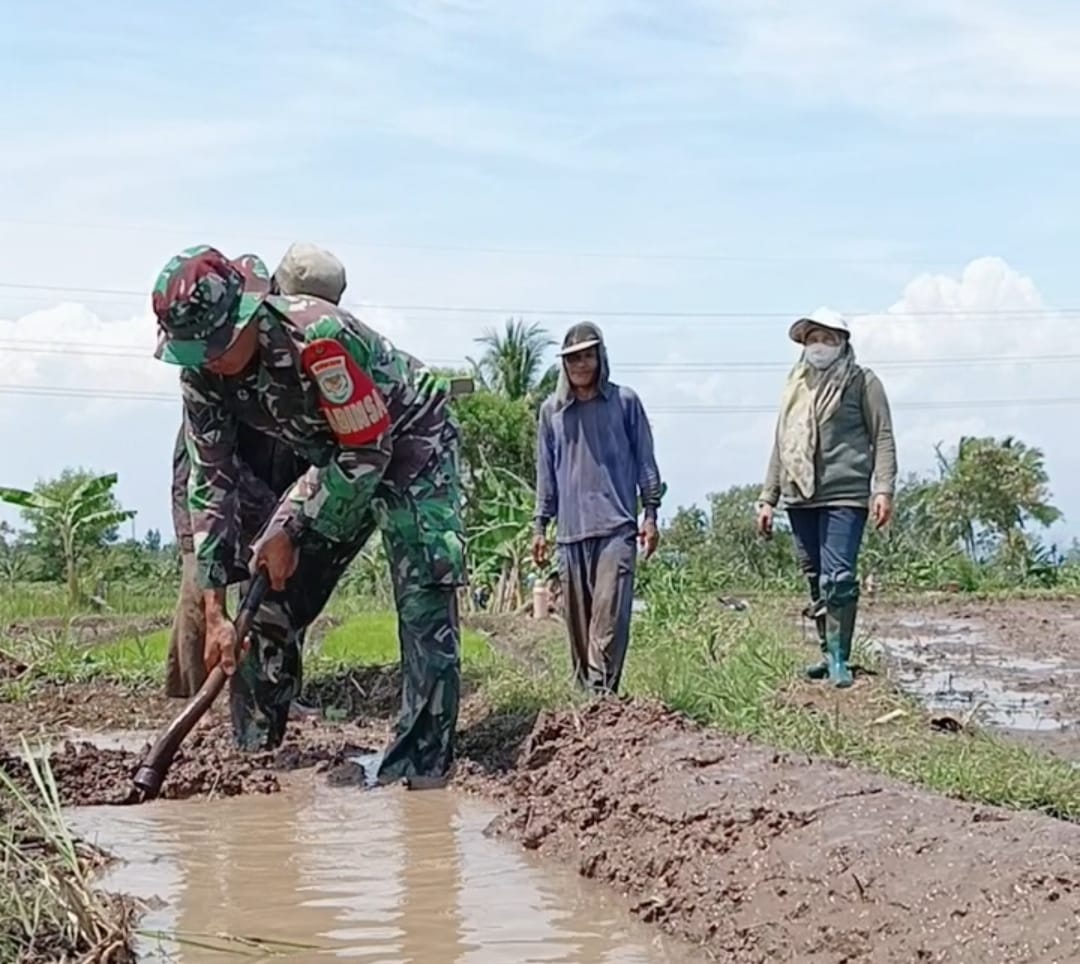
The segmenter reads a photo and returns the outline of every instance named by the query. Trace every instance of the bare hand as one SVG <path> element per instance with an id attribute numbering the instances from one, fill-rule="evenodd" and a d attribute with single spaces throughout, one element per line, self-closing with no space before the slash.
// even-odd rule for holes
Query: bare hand
<path id="1" fill-rule="evenodd" d="M 261 568 L 266 572 L 271 588 L 276 591 L 283 590 L 288 580 L 296 570 L 299 560 L 299 550 L 287 532 L 282 528 L 277 528 L 257 543 L 254 549 L 252 568 L 254 572 Z"/>
<path id="2" fill-rule="evenodd" d="M 659 539 L 659 534 L 657 525 L 654 520 L 649 519 L 645 520 L 639 533 L 639 541 L 641 545 L 645 550 L 644 554 L 646 559 L 650 558 L 654 553 L 657 547 Z"/>
<path id="3" fill-rule="evenodd" d="M 547 541 L 544 535 L 540 534 L 534 536 L 532 547 L 532 557 L 534 562 L 537 567 L 541 567 L 545 566 L 548 560 L 548 553 L 549 549 Z"/>
<path id="4" fill-rule="evenodd" d="M 766 538 L 770 538 L 773 532 L 774 508 L 770 505 L 764 504 L 759 507 L 757 518 L 757 528 L 759 533 Z"/>
<path id="5" fill-rule="evenodd" d="M 235 672 L 238 658 L 236 632 L 233 623 L 225 619 L 208 624 L 205 637 L 204 660 L 208 672 L 220 664 L 225 676 L 230 676 Z"/>
<path id="6" fill-rule="evenodd" d="M 886 526 L 892 518 L 893 509 L 892 500 L 889 496 L 883 494 L 879 494 L 873 497 L 872 506 L 872 517 L 877 528 L 880 529 Z"/>

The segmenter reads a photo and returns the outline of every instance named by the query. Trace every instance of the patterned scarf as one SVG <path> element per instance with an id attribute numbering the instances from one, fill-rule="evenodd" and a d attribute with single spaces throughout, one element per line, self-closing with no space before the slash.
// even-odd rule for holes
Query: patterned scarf
<path id="1" fill-rule="evenodd" d="M 801 358 L 789 374 L 782 396 L 777 427 L 779 462 L 803 500 L 812 499 L 816 485 L 815 457 L 817 451 L 820 427 L 836 412 L 844 392 L 859 371 L 850 342 L 839 358 L 827 369 L 820 372 Z"/>

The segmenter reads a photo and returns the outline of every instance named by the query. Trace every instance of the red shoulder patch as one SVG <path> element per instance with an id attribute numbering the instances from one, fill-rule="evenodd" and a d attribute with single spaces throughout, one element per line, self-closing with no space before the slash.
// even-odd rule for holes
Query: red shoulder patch
<path id="1" fill-rule="evenodd" d="M 375 441 L 391 427 L 391 417 L 381 394 L 373 381 L 360 367 L 344 346 L 333 338 L 317 339 L 306 345 L 301 354 L 301 361 L 305 371 L 315 383 L 318 390 L 320 407 L 338 441 L 346 445 L 363 445 Z"/>

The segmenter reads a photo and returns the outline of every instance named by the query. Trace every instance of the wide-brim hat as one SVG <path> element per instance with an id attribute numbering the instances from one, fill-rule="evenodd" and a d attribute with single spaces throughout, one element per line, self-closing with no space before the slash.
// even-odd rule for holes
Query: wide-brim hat
<path id="1" fill-rule="evenodd" d="M 598 326 L 591 322 L 582 322 L 572 326 L 565 335 L 561 347 L 557 353 L 558 357 L 565 357 L 603 344 L 603 336 Z"/>
<path id="2" fill-rule="evenodd" d="M 270 290 L 270 278 L 264 262 L 255 254 L 245 254 L 231 260 L 209 245 L 187 249 L 172 259 L 160 273 L 154 288 L 153 303 L 159 326 L 159 333 L 154 358 L 183 367 L 200 367 L 209 358 L 221 355 L 256 314 Z"/>
<path id="3" fill-rule="evenodd" d="M 819 307 L 814 311 L 794 322 L 789 330 L 789 337 L 796 343 L 803 344 L 809 331 L 815 328 L 820 328 L 835 332 L 846 338 L 850 338 L 850 329 L 847 319 L 839 313 L 827 307 Z"/>

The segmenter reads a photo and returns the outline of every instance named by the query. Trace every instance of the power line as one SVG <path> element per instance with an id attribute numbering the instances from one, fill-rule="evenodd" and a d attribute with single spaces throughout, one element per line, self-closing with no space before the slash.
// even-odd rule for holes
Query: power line
<path id="1" fill-rule="evenodd" d="M 167 402 L 173 404 L 180 404 L 180 395 L 148 390 L 97 389 L 89 387 L 60 388 L 44 386 L 27 386 L 0 384 L 0 394 L 18 396 Z M 1080 405 L 1080 396 L 1008 399 L 948 400 L 899 403 L 892 404 L 894 409 L 930 410 L 1000 408 L 1018 408 Z M 649 406 L 650 413 L 665 414 L 770 414 L 776 411 L 776 405 L 735 404 Z"/>
<path id="2" fill-rule="evenodd" d="M 860 364 L 877 369 L 910 369 L 1029 364 L 1056 364 L 1080 362 L 1080 354 L 1054 354 L 1050 355 L 980 355 L 945 358 L 860 360 Z M 129 345 L 95 345 L 91 343 L 58 343 L 0 339 L 0 350 L 33 354 L 55 354 L 80 357 L 129 358 L 152 361 L 152 348 Z M 655 372 L 719 373 L 789 371 L 792 362 L 727 361 L 699 361 L 695 362 L 633 362 L 621 363 L 616 366 L 620 371 Z M 442 367 L 467 367 L 467 363 L 459 359 L 430 359 L 427 364 Z"/>
<path id="3" fill-rule="evenodd" d="M 550 317 L 744 321 L 749 320 L 781 319 L 792 320 L 804 314 L 805 310 L 782 311 L 688 310 L 656 310 L 512 307 L 432 304 L 407 304 L 347 301 L 343 304 L 347 308 L 445 314 Z M 898 311 L 847 311 L 850 317 L 869 317 L 879 321 L 953 319 L 952 323 L 970 323 L 990 320 L 1003 322 L 1080 314 L 1080 307 L 1061 308 L 972 309 L 951 309 Z M 74 293 L 147 300 L 150 292 L 127 289 L 30 284 L 0 281 L 0 289 L 57 293 Z"/>
<path id="4" fill-rule="evenodd" d="M 741 255 L 718 253 L 630 252 L 531 248 L 518 248 L 495 245 L 462 245 L 366 240 L 324 240 L 327 247 L 378 250 L 414 250 L 521 257 L 584 258 L 584 259 L 729 263 L 741 264 L 806 263 L 890 265 L 922 264 L 937 265 L 949 259 L 852 257 L 823 255 Z M 217 233 L 162 225 L 113 225 L 107 224 L 42 222 L 0 217 L 0 223 L 29 227 L 43 227 L 65 230 L 77 229 L 170 234 L 184 233 L 193 236 L 206 236 Z M 269 234 L 255 234 L 260 240 L 291 243 L 298 237 Z"/>

